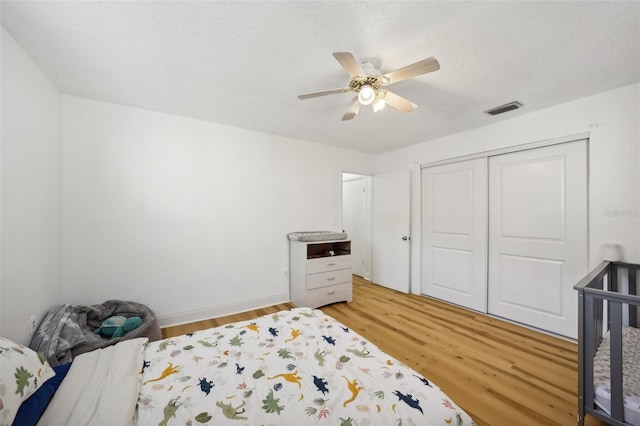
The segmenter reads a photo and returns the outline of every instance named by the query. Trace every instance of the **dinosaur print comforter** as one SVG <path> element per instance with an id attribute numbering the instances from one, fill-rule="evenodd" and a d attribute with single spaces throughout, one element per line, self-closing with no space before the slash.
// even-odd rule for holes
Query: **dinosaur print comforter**
<path id="1" fill-rule="evenodd" d="M 138 401 L 137 425 L 292 425 L 296 424 L 345 425 L 473 425 L 472 419 L 435 385 L 414 371 L 384 353 L 370 342 L 319 310 L 299 308 L 160 341 L 148 343 L 144 352 L 144 364 Z"/>

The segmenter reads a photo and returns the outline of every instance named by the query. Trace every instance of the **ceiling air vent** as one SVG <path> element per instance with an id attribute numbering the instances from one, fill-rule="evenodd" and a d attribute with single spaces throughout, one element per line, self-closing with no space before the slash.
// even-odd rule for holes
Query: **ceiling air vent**
<path id="1" fill-rule="evenodd" d="M 521 103 L 517 102 L 513 102 L 485 111 L 485 113 L 492 115 L 496 115 L 521 108 L 523 106 Z"/>

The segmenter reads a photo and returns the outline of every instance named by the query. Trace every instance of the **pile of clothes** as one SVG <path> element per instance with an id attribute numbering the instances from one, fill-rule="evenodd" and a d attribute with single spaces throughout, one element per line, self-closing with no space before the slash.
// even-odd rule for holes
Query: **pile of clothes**
<path id="1" fill-rule="evenodd" d="M 149 308 L 141 303 L 118 300 L 110 300 L 103 303 L 89 306 L 73 306 L 69 304 L 58 305 L 52 308 L 47 312 L 31 339 L 30 348 L 45 356 L 50 365 L 55 366 L 68 363 L 77 355 L 117 343 L 122 340 L 140 337 L 148 337 L 150 341 L 160 340 L 162 336 L 155 313 Z M 142 319 L 141 325 L 119 337 L 107 337 L 95 332 L 102 327 L 104 321 L 113 316 L 138 317 Z"/>

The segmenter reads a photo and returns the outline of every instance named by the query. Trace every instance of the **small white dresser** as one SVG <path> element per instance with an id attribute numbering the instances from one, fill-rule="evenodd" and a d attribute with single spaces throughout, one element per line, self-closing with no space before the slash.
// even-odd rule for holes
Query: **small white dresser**
<path id="1" fill-rule="evenodd" d="M 352 298 L 352 277 L 351 242 L 346 240 L 306 241 L 290 240 L 290 282 L 291 302 L 299 307 L 309 307 L 314 308 L 341 301 L 351 302 Z"/>

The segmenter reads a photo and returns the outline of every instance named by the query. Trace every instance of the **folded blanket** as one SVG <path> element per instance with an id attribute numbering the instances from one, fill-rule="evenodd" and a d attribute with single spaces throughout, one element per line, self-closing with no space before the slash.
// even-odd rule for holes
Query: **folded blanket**
<path id="1" fill-rule="evenodd" d="M 121 342 L 117 345 L 111 346 L 81 355 L 75 359 L 66 377 L 37 425 L 120 425 L 124 426 L 133 424 L 139 390 L 144 347 L 149 339 L 140 338 Z"/>
<path id="2" fill-rule="evenodd" d="M 38 328 L 32 337 L 29 347 L 35 351 L 45 356 L 50 365 L 55 366 L 64 364 L 72 360 L 71 349 L 88 342 L 85 334 L 77 323 L 77 317 L 72 306 L 68 304 L 56 306 L 49 310 L 45 315 Z"/>

